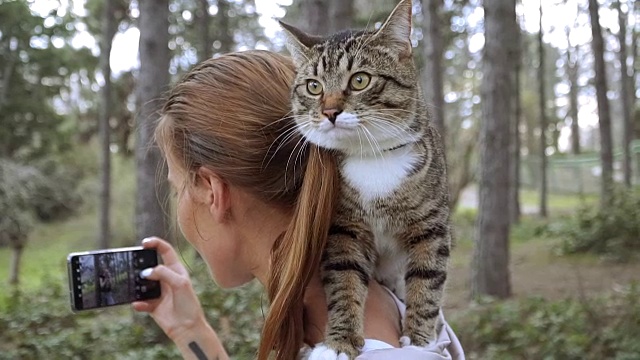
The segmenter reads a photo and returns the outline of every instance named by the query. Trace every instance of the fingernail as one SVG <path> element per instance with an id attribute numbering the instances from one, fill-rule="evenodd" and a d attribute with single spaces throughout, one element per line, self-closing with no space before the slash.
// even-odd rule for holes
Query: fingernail
<path id="1" fill-rule="evenodd" d="M 148 238 L 144 238 L 142 241 L 142 244 L 144 244 L 152 240 L 152 238 L 150 237 L 146 237 Z"/>
<path id="2" fill-rule="evenodd" d="M 151 275 L 153 271 L 153 268 L 146 268 L 140 272 L 140 277 L 144 279 Z"/>

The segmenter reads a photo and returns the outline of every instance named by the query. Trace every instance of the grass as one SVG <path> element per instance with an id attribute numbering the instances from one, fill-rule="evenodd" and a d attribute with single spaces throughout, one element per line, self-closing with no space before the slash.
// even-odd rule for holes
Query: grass
<path id="1" fill-rule="evenodd" d="M 549 194 L 547 201 L 550 212 L 564 212 L 571 211 L 584 204 L 591 205 L 597 204 L 599 197 L 593 194 L 575 195 L 577 194 Z M 540 196 L 538 191 L 527 189 L 520 190 L 520 200 L 522 206 L 539 207 Z"/>

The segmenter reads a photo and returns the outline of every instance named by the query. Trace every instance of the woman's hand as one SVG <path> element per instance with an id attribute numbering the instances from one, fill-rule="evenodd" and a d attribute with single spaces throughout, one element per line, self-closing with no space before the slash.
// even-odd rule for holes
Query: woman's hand
<path id="1" fill-rule="evenodd" d="M 145 249 L 155 248 L 162 259 L 163 264 L 155 267 L 143 270 L 140 275 L 146 279 L 161 281 L 161 298 L 134 302 L 132 307 L 137 311 L 148 312 L 163 331 L 180 348 L 184 358 L 200 359 L 199 353 L 206 354 L 209 359 L 224 359 L 228 358 L 216 334 L 206 321 L 203 310 L 197 297 L 186 269 L 180 261 L 173 247 L 167 242 L 159 238 L 151 237 L 142 241 Z"/>
<path id="2" fill-rule="evenodd" d="M 201 324 L 205 319 L 203 311 L 193 288 L 187 271 L 180 261 L 173 247 L 168 242 L 155 237 L 144 239 L 142 244 L 145 249 L 155 248 L 162 259 L 163 264 L 142 271 L 141 276 L 147 279 L 160 281 L 161 287 L 161 298 L 134 302 L 133 306 L 135 310 L 149 313 L 164 332 L 174 341 L 176 335 Z"/>

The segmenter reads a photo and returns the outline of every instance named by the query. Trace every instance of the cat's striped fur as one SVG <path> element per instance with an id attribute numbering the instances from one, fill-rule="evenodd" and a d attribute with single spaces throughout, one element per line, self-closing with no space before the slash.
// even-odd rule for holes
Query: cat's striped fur
<path id="1" fill-rule="evenodd" d="M 431 123 L 417 80 L 417 73 L 411 57 L 411 0 L 403 0 L 378 31 L 346 31 L 328 38 L 320 38 L 307 35 L 288 25 L 283 24 L 289 35 L 289 47 L 298 71 L 292 94 L 293 109 L 298 128 L 307 140 L 322 147 L 335 150 L 340 164 L 341 186 L 336 213 L 322 260 L 322 277 L 327 296 L 329 319 L 325 342 L 327 349 L 354 358 L 363 344 L 363 314 L 368 284 L 374 276 L 407 302 L 407 310 L 401 343 L 423 346 L 434 338 L 447 272 L 450 244 L 449 207 L 445 159 L 439 135 Z M 370 77 L 366 88 L 358 90 L 364 77 Z M 352 84 L 353 77 L 365 73 Z"/>

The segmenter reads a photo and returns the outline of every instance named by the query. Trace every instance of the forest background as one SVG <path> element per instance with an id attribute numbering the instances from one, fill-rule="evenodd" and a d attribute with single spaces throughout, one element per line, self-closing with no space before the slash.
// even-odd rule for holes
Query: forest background
<path id="1" fill-rule="evenodd" d="M 437 126 L 444 135 L 449 172 L 455 241 L 444 311 L 471 359 L 640 359 L 640 283 L 640 108 L 637 100 L 640 95 L 640 3 L 629 0 L 414 0 L 414 57 L 422 73 L 420 80 Z M 195 63 L 226 52 L 258 48 L 286 53 L 277 17 L 317 34 L 328 34 L 344 28 L 376 28 L 396 3 L 392 0 L 0 0 L 0 290 L 0 359 L 63 358 L 176 358 L 177 350 L 150 320 L 125 307 L 75 314 L 70 313 L 65 257 L 69 252 L 138 244 L 143 237 L 161 234 L 176 244 L 189 268 L 209 320 L 219 332 L 232 358 L 249 359 L 255 355 L 263 313 L 269 310 L 263 290 L 256 282 L 235 290 L 221 290 L 211 282 L 205 266 L 177 232 L 164 172 L 157 148 L 147 146 L 165 92 Z"/>

